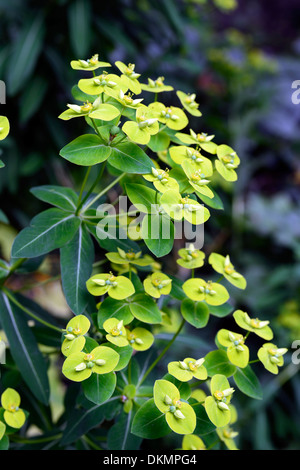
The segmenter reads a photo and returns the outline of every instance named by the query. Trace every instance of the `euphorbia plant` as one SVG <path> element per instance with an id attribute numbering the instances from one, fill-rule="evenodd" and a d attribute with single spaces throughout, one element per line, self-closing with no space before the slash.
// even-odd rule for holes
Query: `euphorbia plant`
<path id="1" fill-rule="evenodd" d="M 99 61 L 98 54 L 89 59 L 72 61 L 70 66 L 81 74 L 73 90 L 74 101 L 58 117 L 65 122 L 81 117 L 83 129 L 89 129 L 61 149 L 60 156 L 85 171 L 79 191 L 64 187 L 48 185 L 31 188 L 33 196 L 52 206 L 34 217 L 29 226 L 18 234 L 13 244 L 10 263 L 1 262 L 0 322 L 9 343 L 9 360 L 4 367 L 9 381 L 9 371 L 18 367 L 20 391 L 28 390 L 41 409 L 49 405 L 48 346 L 54 348 L 62 363 L 62 377 L 72 400 L 58 421 L 45 424 L 37 421 L 43 435 L 36 441 L 40 443 L 52 441 L 54 448 L 75 448 L 83 441 L 88 448 L 117 449 L 138 449 L 144 439 L 161 438 L 173 432 L 183 437 L 182 448 L 195 450 L 209 447 L 216 440 L 234 449 L 237 432 L 229 426 L 237 421 L 234 399 L 237 392 L 261 399 L 260 384 L 250 364 L 259 360 L 270 373 L 277 374 L 286 350 L 268 342 L 274 337 L 268 320 L 251 319 L 247 313 L 237 309 L 233 314 L 236 325 L 234 331 L 221 328 L 215 338 L 216 347 L 205 355 L 196 350 L 192 357 L 182 357 L 175 342 L 184 328 L 194 328 L 200 337 L 211 316 L 224 317 L 233 313 L 233 302 L 227 289 L 229 283 L 238 289 L 246 289 L 246 280 L 235 268 L 228 254 L 211 253 L 208 259 L 196 241 L 184 239 L 178 253 L 174 252 L 175 225 L 201 227 L 211 216 L 211 210 L 222 210 L 222 203 L 215 189 L 219 177 L 233 183 L 237 178 L 239 157 L 230 146 L 214 142 L 216 136 L 200 131 L 194 121 L 202 116 L 195 95 L 179 91 L 170 99 L 173 87 L 164 83 L 163 77 L 143 82 L 134 64 L 115 63 L 116 69 L 111 74 L 111 64 Z M 54 250 L 59 250 L 62 288 L 72 315 L 61 322 L 32 301 L 10 289 L 10 277 L 19 272 L 25 273 L 37 269 L 43 257 Z M 5 436 L 5 422 L 24 425 L 25 414 L 11 407 L 6 398 L 10 393 L 19 407 L 18 392 L 4 392 L 0 432 Z M 166 256 L 171 252 L 187 275 L 182 280 L 168 269 Z M 155 335 L 169 325 L 173 328 L 173 336 L 160 352 Z M 251 331 L 267 342 L 261 345 L 257 355 L 246 343 Z M 180 319 L 175 330 L 168 312 L 169 305 L 176 309 Z M 169 363 L 161 378 L 158 373 L 157 364 L 167 355 Z M 126 195 L 133 207 L 123 211 L 120 200 Z M 114 201 L 107 198 L 112 187 L 117 195 Z M 5 135 L 7 123 L 1 117 L 3 125 L 0 130 Z M 88 184 L 92 169 L 96 174 L 95 180 Z M 193 130 L 189 125 L 189 114 L 193 117 Z M 34 326 L 28 324 L 29 319 L 34 320 Z M 30 409 L 27 422 L 31 419 Z"/>

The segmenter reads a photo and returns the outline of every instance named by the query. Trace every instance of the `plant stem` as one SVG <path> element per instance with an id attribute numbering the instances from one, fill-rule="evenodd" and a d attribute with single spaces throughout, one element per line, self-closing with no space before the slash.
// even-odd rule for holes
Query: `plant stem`
<path id="1" fill-rule="evenodd" d="M 0 287 L 4 284 L 15 271 L 28 259 L 26 258 L 18 258 L 13 264 L 9 270 L 8 274 L 7 275 L 0 283 Z"/>
<path id="2" fill-rule="evenodd" d="M 96 445 L 88 436 L 84 435 L 83 438 L 87 443 L 87 444 L 95 450 L 103 450 L 100 446 Z"/>
<path id="3" fill-rule="evenodd" d="M 104 161 L 100 171 L 97 177 L 89 190 L 85 196 L 82 200 L 78 207 L 78 211 L 81 208 L 92 192 L 95 187 L 102 177 L 103 175 L 106 164 L 106 161 Z"/>
<path id="4" fill-rule="evenodd" d="M 19 308 L 25 312 L 28 315 L 40 323 L 41 323 L 50 328 L 61 333 L 62 329 L 53 325 L 42 319 L 29 310 L 25 307 L 16 299 L 14 297 L 8 290 L 4 288 L 3 291 L 8 298 Z"/>
<path id="5" fill-rule="evenodd" d="M 99 132 L 99 131 L 97 127 L 94 119 L 92 118 L 90 118 L 93 125 L 94 129 L 96 133 L 100 138 L 102 140 L 103 140 L 100 133 Z"/>
<path id="6" fill-rule="evenodd" d="M 165 354 L 172 345 L 181 331 L 185 323 L 185 319 L 183 319 L 178 329 L 171 340 L 170 341 L 166 346 L 161 353 L 157 358 L 150 366 L 145 373 L 139 385 L 141 385 L 142 384 L 153 369 L 155 367 Z"/>
<path id="7" fill-rule="evenodd" d="M 26 439 L 16 435 L 10 437 L 13 442 L 25 444 L 34 444 L 50 442 L 54 440 L 60 439 L 62 437 L 62 433 L 51 436 L 38 438 L 30 438 Z"/>
<path id="8" fill-rule="evenodd" d="M 85 211 L 90 207 L 101 197 L 107 192 L 119 181 L 126 175 L 126 172 L 125 172 L 120 175 L 114 180 L 102 191 L 87 204 L 87 206 L 85 206 Z"/>
<path id="9" fill-rule="evenodd" d="M 92 168 L 92 166 L 89 166 L 82 184 L 79 195 L 77 207 L 75 213 L 76 217 L 78 215 L 80 207 L 81 207 L 82 203 L 81 204 L 82 196 L 83 192 L 89 176 L 90 172 Z"/>

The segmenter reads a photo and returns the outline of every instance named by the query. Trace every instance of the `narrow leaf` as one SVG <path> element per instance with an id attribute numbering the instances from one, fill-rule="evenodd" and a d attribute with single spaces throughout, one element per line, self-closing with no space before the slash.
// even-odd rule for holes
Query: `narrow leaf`
<path id="1" fill-rule="evenodd" d="M 76 232 L 80 223 L 80 220 L 72 214 L 67 214 L 59 209 L 51 208 L 41 213 L 32 219 L 30 226 L 22 230 L 17 236 L 14 241 L 12 249 L 12 257 L 18 258 L 22 257 L 33 258 L 50 252 L 55 249 L 60 248 L 66 243 L 72 239 Z"/>
<path id="2" fill-rule="evenodd" d="M 7 337 L 12 355 L 24 380 L 29 388 L 38 400 L 47 405 L 49 398 L 49 387 L 46 364 L 42 355 L 39 350 L 34 336 L 29 326 L 22 310 L 18 307 L 2 292 L 0 295 L 0 302 L 1 324 Z"/>
<path id="3" fill-rule="evenodd" d="M 94 259 L 94 248 L 92 240 L 85 226 L 81 225 L 71 241 L 60 249 L 60 259 L 62 282 L 63 291 L 70 309 L 77 315 L 81 314 L 84 310 L 88 302 L 89 295 L 86 287 L 86 283 L 92 272 L 92 266 Z"/>

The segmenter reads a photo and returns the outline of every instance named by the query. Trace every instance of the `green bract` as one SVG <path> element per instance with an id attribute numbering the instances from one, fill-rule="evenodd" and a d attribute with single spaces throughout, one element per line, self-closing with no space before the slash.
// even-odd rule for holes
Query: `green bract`
<path id="1" fill-rule="evenodd" d="M 131 281 L 127 278 L 123 276 L 115 276 L 111 273 L 107 274 L 98 274 L 91 277 L 86 283 L 88 291 L 95 296 L 100 296 L 106 293 L 111 297 L 117 299 L 123 299 L 127 298 L 132 295 L 136 291 Z"/>
<path id="2" fill-rule="evenodd" d="M 204 358 L 196 360 L 192 358 L 186 358 L 182 361 L 176 361 L 168 363 L 168 372 L 172 375 L 179 380 L 183 382 L 187 382 L 193 378 L 200 380 L 205 380 L 207 377 L 207 372 L 203 363 L 205 362 Z"/>
<path id="3" fill-rule="evenodd" d="M 86 380 L 94 373 L 99 374 L 106 374 L 114 370 L 119 361 L 119 354 L 111 348 L 104 346 L 98 346 L 88 353 L 82 352 L 74 353 L 67 357 L 63 365 L 62 371 L 65 376 L 72 381 L 79 382 Z"/>
<path id="4" fill-rule="evenodd" d="M 166 91 L 172 91 L 174 87 L 167 85 L 164 84 L 164 77 L 159 77 L 155 80 L 151 80 L 153 79 L 148 78 L 148 84 L 141 84 L 141 89 L 145 91 L 156 93 L 158 93 Z"/>
<path id="5" fill-rule="evenodd" d="M 21 399 L 19 393 L 15 390 L 11 388 L 7 388 L 1 395 L 1 404 L 4 409 L 4 419 L 7 425 L 13 428 L 18 429 L 22 427 L 25 422 L 26 418 L 24 411 L 20 407 Z"/>
<path id="6" fill-rule="evenodd" d="M 82 59 L 76 60 L 71 61 L 71 66 L 74 70 L 91 71 L 95 70 L 101 67 L 108 67 L 112 66 L 110 64 L 106 62 L 102 62 L 98 60 L 100 55 L 96 54 L 89 59 L 85 60 Z"/>
<path id="7" fill-rule="evenodd" d="M 176 260 L 179 265 L 187 269 L 194 269 L 203 266 L 204 262 L 205 255 L 202 251 L 195 248 L 193 244 L 189 244 L 188 248 L 181 248 L 178 252 L 178 253 L 181 258 L 180 258 Z"/>
<path id="8" fill-rule="evenodd" d="M 128 329 L 127 334 L 127 339 L 132 348 L 137 351 L 144 351 L 150 348 L 152 345 L 154 341 L 154 337 L 151 332 L 144 328 L 138 327 L 130 331 Z"/>
<path id="9" fill-rule="evenodd" d="M 194 116 L 200 117 L 203 114 L 198 110 L 199 105 L 195 100 L 196 96 L 193 92 L 193 94 L 187 94 L 181 91 L 177 91 L 177 95 L 180 100 L 181 103 L 188 112 Z"/>
<path id="10" fill-rule="evenodd" d="M 6 425 L 1 421 L 0 422 L 0 442 L 3 437 L 5 433 L 6 429 Z"/>
<path id="11" fill-rule="evenodd" d="M 188 435 L 185 435 L 182 442 L 182 450 L 193 450 L 191 451 L 200 450 L 206 450 L 206 447 L 204 443 L 201 438 L 196 435 L 192 434 Z"/>
<path id="12" fill-rule="evenodd" d="M 162 295 L 167 295 L 170 293 L 171 289 L 172 280 L 166 275 L 163 273 L 159 272 L 155 272 L 146 278 L 143 283 L 144 284 L 144 288 L 145 290 L 151 297 L 158 298 Z"/>
<path id="13" fill-rule="evenodd" d="M 210 216 L 209 210 L 193 199 L 189 198 L 188 196 L 184 197 L 178 192 L 174 190 L 168 190 L 164 192 L 161 198 L 161 204 L 166 213 L 173 219 L 178 221 L 183 219 L 183 218 L 192 224 L 195 225 L 203 224 Z"/>
<path id="14" fill-rule="evenodd" d="M 224 329 L 222 329 L 218 332 L 217 337 L 219 343 L 227 348 L 227 355 L 230 361 L 235 365 L 242 368 L 246 367 L 249 361 L 249 349 L 244 343 L 244 339 L 243 335 Z"/>
<path id="15" fill-rule="evenodd" d="M 200 151 L 190 147 L 186 146 L 178 145 L 179 146 L 170 147 L 169 152 L 172 159 L 177 164 L 181 165 L 187 162 L 193 163 L 194 170 L 205 174 L 207 177 L 211 177 L 213 173 L 213 167 L 211 161 L 206 157 L 202 155 Z"/>
<path id="16" fill-rule="evenodd" d="M 91 78 L 79 80 L 78 85 L 79 89 L 86 93 L 90 95 L 98 95 L 104 92 L 109 95 L 112 88 L 113 89 L 122 90 L 124 93 L 127 92 L 128 88 L 122 81 L 119 76 L 105 72 L 101 74 Z"/>
<path id="17" fill-rule="evenodd" d="M 120 115 L 120 111 L 114 106 L 110 104 L 106 103 L 102 103 L 99 97 L 92 103 L 88 101 L 83 104 L 84 105 L 70 104 L 67 105 L 69 109 L 60 114 L 59 118 L 63 120 L 69 120 L 73 118 L 82 117 L 89 117 L 95 119 L 100 119 L 106 121 L 110 121 Z"/>
<path id="18" fill-rule="evenodd" d="M 129 343 L 126 334 L 126 330 L 123 324 L 123 320 L 119 320 L 115 318 L 110 318 L 103 323 L 103 327 L 104 329 L 108 334 L 106 335 L 106 339 L 110 342 L 120 347 L 127 346 Z"/>
<path id="19" fill-rule="evenodd" d="M 191 299 L 195 301 L 202 301 L 204 300 L 207 304 L 215 306 L 224 304 L 229 298 L 229 294 L 224 286 L 218 283 L 215 283 L 211 281 L 206 281 L 202 279 L 193 278 L 188 280 L 184 283 L 182 287 L 186 295 Z"/>
<path id="20" fill-rule="evenodd" d="M 66 356 L 68 356 L 73 353 L 82 351 L 84 347 L 86 340 L 84 336 L 88 331 L 90 327 L 90 321 L 86 316 L 82 315 L 78 315 L 70 320 L 67 324 L 61 349 L 62 353 Z"/>
<path id="21" fill-rule="evenodd" d="M 265 343 L 258 351 L 258 357 L 268 371 L 274 374 L 278 374 L 278 367 L 284 366 L 284 360 L 283 356 L 288 350 L 285 348 L 279 348 L 275 345 L 271 343 Z"/>
<path id="22" fill-rule="evenodd" d="M 196 416 L 192 407 L 187 403 L 180 400 L 180 393 L 176 386 L 167 380 L 157 380 L 154 385 L 154 402 L 158 409 L 163 413 L 170 428 L 175 432 L 179 434 L 192 434 L 196 426 Z"/>
<path id="23" fill-rule="evenodd" d="M 234 390 L 230 385 L 226 377 L 220 374 L 217 374 L 212 377 L 211 382 L 211 396 L 208 396 L 205 400 L 205 409 L 209 418 L 215 426 L 220 427 L 224 427 L 230 422 L 231 418 L 231 412 L 229 406 L 232 394 Z"/>
<path id="24" fill-rule="evenodd" d="M 196 169 L 194 163 L 186 160 L 182 163 L 182 167 L 188 179 L 189 184 L 191 185 L 196 192 L 209 198 L 213 198 L 214 194 L 208 186 L 210 181 L 205 173 L 200 169 Z"/>
<path id="25" fill-rule="evenodd" d="M 9 133 L 10 129 L 10 126 L 8 118 L 5 116 L 0 116 L 0 141 L 5 139 Z"/>
<path id="26" fill-rule="evenodd" d="M 163 170 L 159 168 L 152 168 L 152 172 L 151 174 L 143 175 L 144 179 L 148 181 L 152 182 L 154 186 L 159 192 L 163 193 L 169 190 L 172 190 L 179 191 L 179 186 L 177 180 L 169 176 L 169 171 L 167 170 Z"/>
<path id="27" fill-rule="evenodd" d="M 268 325 L 269 325 L 269 321 L 262 321 L 257 318 L 250 318 L 248 314 L 241 310 L 236 310 L 233 314 L 235 320 L 238 325 L 242 328 L 256 334 L 260 337 L 266 340 L 271 340 L 273 337 L 273 333 L 271 329 Z"/>
<path id="28" fill-rule="evenodd" d="M 166 107 L 163 103 L 157 102 L 149 104 L 149 108 L 153 117 L 158 119 L 158 121 L 164 124 L 171 129 L 176 130 L 180 130 L 186 127 L 188 123 L 188 120 L 183 110 L 177 107 L 172 106 Z"/>
<path id="29" fill-rule="evenodd" d="M 123 265 L 126 264 L 132 264 L 138 266 L 146 266 L 150 265 L 153 260 L 149 257 L 141 257 L 141 252 L 136 253 L 132 251 L 125 252 L 125 251 L 118 247 L 117 246 L 118 252 L 114 252 L 106 253 L 106 257 L 108 258 L 110 262 Z"/>
<path id="30" fill-rule="evenodd" d="M 121 62 L 122 61 L 118 61 L 114 63 L 117 67 L 122 73 L 121 77 L 122 81 L 134 94 L 138 94 L 141 93 L 141 86 L 138 80 L 140 76 L 140 74 L 136 73 L 135 68 L 135 64 L 129 64 L 127 65 Z"/>
<path id="31" fill-rule="evenodd" d="M 205 151 L 214 155 L 217 151 L 218 145 L 211 141 L 213 140 L 215 136 L 213 135 L 209 135 L 205 133 L 198 133 L 198 134 L 191 129 L 190 130 L 190 134 L 178 133 L 177 132 L 176 137 L 178 137 L 182 143 L 189 145 L 195 145 L 195 144 Z"/>
<path id="32" fill-rule="evenodd" d="M 215 165 L 218 172 L 225 180 L 233 182 L 237 180 L 237 175 L 236 170 L 239 165 L 240 160 L 235 151 L 230 147 L 226 145 L 219 145 L 217 148 L 217 152 L 218 160 L 215 161 Z"/>
<path id="33" fill-rule="evenodd" d="M 218 435 L 220 439 L 226 446 L 229 450 L 238 450 L 234 441 L 234 437 L 235 439 L 238 435 L 238 432 L 234 431 L 228 426 L 225 427 L 216 429 Z"/>
<path id="34" fill-rule="evenodd" d="M 151 136 L 157 134 L 159 131 L 159 124 L 157 118 L 153 118 L 150 110 L 145 106 L 140 106 L 136 111 L 135 121 L 126 121 L 122 128 L 123 132 L 134 142 L 144 145 L 148 144 L 150 140 Z"/>
<path id="35" fill-rule="evenodd" d="M 208 261 L 212 266 L 214 270 L 221 274 L 223 274 L 226 279 L 232 284 L 237 287 L 241 289 L 246 289 L 246 280 L 242 275 L 235 271 L 234 267 L 232 264 L 228 255 L 225 257 L 216 253 L 212 253 L 209 257 Z"/>

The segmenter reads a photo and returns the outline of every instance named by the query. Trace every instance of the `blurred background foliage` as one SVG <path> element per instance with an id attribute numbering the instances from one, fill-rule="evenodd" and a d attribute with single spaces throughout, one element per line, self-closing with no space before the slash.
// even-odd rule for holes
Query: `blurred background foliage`
<path id="1" fill-rule="evenodd" d="M 298 0 L 250 0 L 117 0 L 106 2 L 83 0 L 50 0 L 42 2 L 31 0 L 0 0 L 0 78 L 6 82 L 6 104 L 1 106 L 1 114 L 7 115 L 11 124 L 11 134 L 1 145 L 1 157 L 6 165 L 0 174 L 1 209 L 0 214 L 0 245 L 2 256 L 8 259 L 13 236 L 44 206 L 30 194 L 29 189 L 40 184 L 58 184 L 78 188 L 82 178 L 82 169 L 70 165 L 58 156 L 59 150 L 83 131 L 81 123 L 62 123 L 57 118 L 67 104 L 74 101 L 70 91 L 80 77 L 69 66 L 71 59 L 86 58 L 98 52 L 102 61 L 135 62 L 137 71 L 146 77 L 164 76 L 166 83 L 186 92 L 195 92 L 204 117 L 195 122 L 194 130 L 216 134 L 216 143 L 227 143 L 235 149 L 241 158 L 238 183 L 231 185 L 220 182 L 225 211 L 212 210 L 212 217 L 206 227 L 204 252 L 230 253 L 232 261 L 248 280 L 246 292 L 232 291 L 234 305 L 248 311 L 251 316 L 272 320 L 278 347 L 290 347 L 293 339 L 300 339 L 300 192 L 299 130 L 300 106 L 293 105 L 291 83 L 300 77 L 300 39 L 299 32 L 300 8 Z M 259 366 L 257 372 L 263 383 L 265 398 L 262 402 L 244 398 L 238 406 L 240 420 L 238 446 L 245 449 L 299 449 L 300 435 L 300 384 L 297 366 L 291 363 L 291 350 L 285 367 L 277 378 L 265 373 Z M 44 290 L 34 289 L 33 297 L 56 315 L 67 311 L 57 284 L 45 284 Z M 44 283 L 56 262 L 55 255 L 31 281 Z M 213 348 L 213 332 L 228 324 L 221 320 L 211 325 L 211 338 L 203 338 Z M 176 251 L 167 260 L 169 273 L 177 274 Z M 203 339 L 200 329 L 195 333 Z"/>

